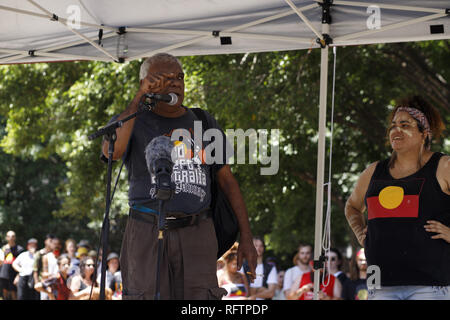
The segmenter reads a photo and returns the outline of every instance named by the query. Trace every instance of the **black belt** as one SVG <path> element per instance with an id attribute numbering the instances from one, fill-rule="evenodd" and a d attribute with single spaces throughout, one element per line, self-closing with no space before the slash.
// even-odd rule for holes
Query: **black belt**
<path id="1" fill-rule="evenodd" d="M 182 213 L 168 212 L 165 221 L 165 229 L 171 229 L 180 228 L 192 225 L 196 225 L 201 220 L 211 217 L 211 213 L 210 209 L 205 209 L 196 214 L 188 215 Z M 137 220 L 154 225 L 158 225 L 159 220 L 159 216 L 154 214 L 140 211 L 130 208 L 130 217 Z M 178 215 L 183 215 L 185 216 L 180 217 Z"/>

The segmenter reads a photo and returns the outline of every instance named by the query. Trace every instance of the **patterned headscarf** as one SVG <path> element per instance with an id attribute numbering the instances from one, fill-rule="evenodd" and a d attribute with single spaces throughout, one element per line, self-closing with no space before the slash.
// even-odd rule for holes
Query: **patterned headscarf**
<path id="1" fill-rule="evenodd" d="M 407 107 L 399 107 L 396 112 L 396 113 L 402 111 L 406 112 L 409 114 L 420 123 L 424 130 L 424 132 L 427 136 L 429 138 L 429 142 L 431 142 L 432 136 L 432 133 L 428 120 L 424 114 L 424 113 L 419 110 L 415 108 Z M 429 150 L 431 146 L 431 143 L 427 146 Z"/>

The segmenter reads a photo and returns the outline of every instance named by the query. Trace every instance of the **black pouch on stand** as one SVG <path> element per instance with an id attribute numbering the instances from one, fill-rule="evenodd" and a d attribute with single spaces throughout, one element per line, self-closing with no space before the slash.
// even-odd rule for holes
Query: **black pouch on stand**
<path id="1" fill-rule="evenodd" d="M 226 196 L 220 187 L 216 180 L 216 171 L 214 166 L 211 166 L 211 204 L 212 214 L 218 245 L 218 249 L 217 258 L 220 258 L 226 251 L 230 249 L 237 239 L 239 228 L 238 222 L 235 214 Z M 199 108 L 190 108 L 194 113 L 202 122 L 204 130 L 210 128 L 207 118 L 203 110 Z"/>

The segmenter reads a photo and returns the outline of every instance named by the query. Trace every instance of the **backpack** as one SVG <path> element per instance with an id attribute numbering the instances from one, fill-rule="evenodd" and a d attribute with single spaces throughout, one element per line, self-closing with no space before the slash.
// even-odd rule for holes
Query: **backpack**
<path id="1" fill-rule="evenodd" d="M 238 222 L 235 214 L 229 202 L 227 197 L 223 192 L 216 180 L 216 171 L 215 166 L 211 166 L 211 203 L 212 215 L 218 246 L 217 258 L 219 258 L 233 246 L 237 238 L 239 230 Z M 211 127 L 208 121 L 208 118 L 203 110 L 199 108 L 191 108 L 195 115 L 202 121 L 202 125 L 205 131 Z"/>

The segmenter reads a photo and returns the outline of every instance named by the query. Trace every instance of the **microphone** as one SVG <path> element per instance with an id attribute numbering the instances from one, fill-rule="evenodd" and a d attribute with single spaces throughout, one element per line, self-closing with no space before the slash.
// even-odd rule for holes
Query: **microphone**
<path id="1" fill-rule="evenodd" d="M 178 97 L 175 93 L 163 94 L 148 93 L 143 96 L 147 99 L 149 99 L 153 102 L 156 102 L 160 101 L 165 102 L 169 105 L 175 105 L 178 101 Z"/>
<path id="2" fill-rule="evenodd" d="M 148 170 L 150 174 L 155 176 L 156 184 L 156 198 L 160 200 L 168 200 L 172 197 L 174 188 L 172 188 L 171 176 L 173 167 L 172 154 L 174 146 L 170 138 L 166 136 L 157 136 L 145 147 L 145 157 Z"/>

